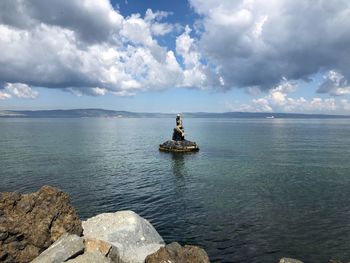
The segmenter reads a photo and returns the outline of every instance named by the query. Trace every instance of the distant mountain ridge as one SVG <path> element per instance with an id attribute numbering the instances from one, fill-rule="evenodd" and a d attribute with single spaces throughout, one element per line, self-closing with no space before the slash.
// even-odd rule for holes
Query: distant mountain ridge
<path id="1" fill-rule="evenodd" d="M 120 111 L 100 109 L 71 109 L 67 110 L 36 110 L 34 111 L 0 110 L 0 117 L 7 118 L 86 118 L 90 117 L 113 118 L 167 118 L 174 117 L 176 113 L 145 113 L 124 111 Z M 338 115 L 316 114 L 285 113 L 248 112 L 228 112 L 220 113 L 198 112 L 185 112 L 182 116 L 189 118 L 271 118 L 272 116 L 275 118 L 298 118 L 302 119 L 321 118 L 344 118 L 349 119 L 350 115 Z"/>

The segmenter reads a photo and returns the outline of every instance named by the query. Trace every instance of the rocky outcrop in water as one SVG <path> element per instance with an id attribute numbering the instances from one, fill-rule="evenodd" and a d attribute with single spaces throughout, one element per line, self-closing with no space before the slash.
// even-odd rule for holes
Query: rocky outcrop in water
<path id="1" fill-rule="evenodd" d="M 199 151 L 199 149 L 198 145 L 194 142 L 192 142 L 187 140 L 177 141 L 173 140 L 169 140 L 159 145 L 159 149 L 160 151 L 171 152 L 195 152 Z"/>
<path id="2" fill-rule="evenodd" d="M 82 229 L 81 222 L 74 208 L 70 203 L 69 195 L 51 186 L 44 186 L 38 192 L 23 195 L 13 192 L 0 193 L 0 261 L 5 262 L 29 262 L 37 256 L 59 238 L 62 234 L 67 232 L 78 235 L 82 235 Z"/>
<path id="3" fill-rule="evenodd" d="M 173 133 L 172 140 L 169 140 L 159 145 L 159 150 L 165 152 L 195 152 L 199 151 L 199 147 L 198 146 L 195 142 L 189 141 L 185 139 L 185 133 L 182 121 L 182 117 L 179 113 L 176 118 L 176 126 L 173 131 Z"/>
<path id="4" fill-rule="evenodd" d="M 183 263 L 210 263 L 207 253 L 202 249 L 196 246 L 192 246 L 186 245 L 183 248 L 178 242 L 174 242 L 161 248 L 155 253 L 150 255 L 146 257 L 145 263 L 157 263 L 162 262 Z"/>

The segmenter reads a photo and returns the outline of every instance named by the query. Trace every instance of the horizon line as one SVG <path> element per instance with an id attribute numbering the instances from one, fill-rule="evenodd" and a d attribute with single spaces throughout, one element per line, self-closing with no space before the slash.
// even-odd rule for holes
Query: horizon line
<path id="1" fill-rule="evenodd" d="M 343 114 L 321 113 L 309 113 L 287 112 L 265 112 L 243 111 L 234 111 L 214 112 L 198 111 L 192 112 L 188 111 L 180 112 L 155 112 L 137 111 L 119 110 L 99 108 L 75 108 L 65 109 L 59 108 L 57 109 L 47 109 L 25 110 L 10 110 L 8 109 L 4 110 L 0 109 L 0 112 L 41 112 L 58 111 L 91 110 L 96 110 L 107 111 L 118 112 L 137 113 L 142 114 L 140 113 L 149 114 L 203 114 L 228 114 L 232 113 L 247 114 L 264 114 L 271 115 L 275 114 L 286 115 L 308 115 L 331 116 L 339 116 L 350 117 L 350 115 Z"/>

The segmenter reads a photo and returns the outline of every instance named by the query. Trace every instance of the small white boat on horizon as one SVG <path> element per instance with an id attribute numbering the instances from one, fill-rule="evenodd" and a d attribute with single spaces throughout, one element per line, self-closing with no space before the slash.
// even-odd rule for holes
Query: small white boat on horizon
<path id="1" fill-rule="evenodd" d="M 270 119 L 274 119 L 276 117 L 272 116 L 268 116 L 265 118 Z"/>

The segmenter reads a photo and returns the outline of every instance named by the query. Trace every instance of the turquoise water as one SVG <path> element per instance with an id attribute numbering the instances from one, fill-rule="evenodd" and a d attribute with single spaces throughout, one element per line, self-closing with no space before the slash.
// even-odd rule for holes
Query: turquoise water
<path id="1" fill-rule="evenodd" d="M 176 241 L 200 245 L 205 248 L 214 262 L 277 262 L 281 256 L 295 257 L 308 262 L 326 262 L 331 258 L 350 261 L 350 120 L 243 119 L 183 119 L 188 138 L 197 142 L 201 149 L 197 154 L 177 155 L 158 152 L 158 144 L 170 138 L 175 119 L 90 119 L 0 119 L 0 191 L 17 191 L 26 192 L 35 191 L 45 184 L 56 186 L 71 194 L 72 201 L 83 219 L 98 213 L 130 209 L 149 219 L 167 242 Z"/>

